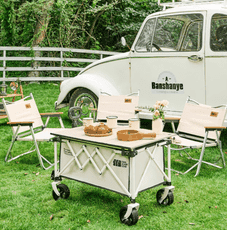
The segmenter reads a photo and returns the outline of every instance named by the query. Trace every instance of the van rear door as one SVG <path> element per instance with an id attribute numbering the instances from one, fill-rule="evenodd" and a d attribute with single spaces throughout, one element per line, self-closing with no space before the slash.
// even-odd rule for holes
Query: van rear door
<path id="1" fill-rule="evenodd" d="M 223 104 L 227 104 L 227 13 L 210 13 L 208 16 L 208 28 L 210 32 L 210 39 L 207 39 L 207 43 L 205 53 L 205 58 L 206 80 L 206 100 L 207 104 L 214 106 Z"/>

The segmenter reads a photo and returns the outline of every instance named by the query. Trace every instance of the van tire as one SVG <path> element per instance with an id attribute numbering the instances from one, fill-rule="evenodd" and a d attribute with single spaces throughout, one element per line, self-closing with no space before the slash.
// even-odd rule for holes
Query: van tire
<path id="1" fill-rule="evenodd" d="M 82 115 L 85 117 L 89 116 L 90 110 L 89 112 L 89 108 L 94 107 L 92 108 L 97 108 L 98 106 L 98 98 L 94 93 L 87 89 L 83 88 L 79 88 L 75 90 L 71 96 L 69 102 L 69 110 L 71 107 L 75 107 L 77 106 L 81 108 L 82 110 Z"/>

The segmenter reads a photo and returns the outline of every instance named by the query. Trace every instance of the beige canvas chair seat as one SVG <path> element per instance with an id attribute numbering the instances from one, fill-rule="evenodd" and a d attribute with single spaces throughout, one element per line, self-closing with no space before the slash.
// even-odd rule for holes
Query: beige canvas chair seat
<path id="1" fill-rule="evenodd" d="M 63 113 L 39 113 L 39 112 L 32 94 L 29 96 L 15 102 L 8 104 L 3 98 L 3 104 L 9 120 L 8 124 L 12 126 L 13 133 L 12 140 L 11 144 L 5 158 L 5 161 L 8 162 L 12 161 L 20 157 L 31 153 L 36 151 L 40 164 L 44 169 L 48 169 L 54 165 L 44 157 L 40 152 L 38 144 L 41 142 L 46 142 L 50 141 L 54 136 L 50 134 L 59 129 L 57 128 L 46 128 L 48 124 L 51 117 L 57 117 L 60 123 L 61 128 L 64 128 L 64 126 L 60 115 Z M 29 141 L 33 142 L 33 147 L 26 152 L 13 157 L 12 150 L 13 146 L 16 141 Z M 41 117 L 46 117 L 46 123 L 44 124 Z"/>
<path id="2" fill-rule="evenodd" d="M 51 133 L 52 133 L 61 129 L 63 128 L 45 128 L 44 130 L 34 134 L 36 141 L 39 142 L 49 141 L 55 136 L 50 134 Z M 20 138 L 18 136 L 17 140 L 20 141 L 33 141 L 33 136 L 31 135 L 30 135 Z"/>
<path id="3" fill-rule="evenodd" d="M 227 106 L 225 105 L 214 107 L 209 106 L 201 104 L 193 100 L 189 97 L 185 105 L 177 130 L 176 135 L 173 139 L 173 144 L 179 147 L 171 149 L 181 151 L 187 149 L 195 149 L 201 148 L 201 151 L 199 159 L 194 159 L 186 152 L 189 159 L 195 160 L 198 162 L 183 173 L 178 171 L 177 172 L 184 174 L 190 171 L 197 166 L 197 170 L 195 176 L 199 174 L 202 162 L 218 168 L 223 168 L 216 163 L 207 162 L 203 161 L 204 154 L 206 147 L 218 146 L 220 153 L 220 159 L 222 162 L 223 167 L 225 167 L 225 163 L 224 156 L 222 149 L 220 138 L 221 131 L 226 128 L 223 125 L 226 114 L 226 110 Z"/>
<path id="4" fill-rule="evenodd" d="M 173 143 L 178 145 L 180 146 L 184 146 L 186 148 L 198 148 L 196 149 L 202 148 L 203 144 L 203 142 L 199 141 L 192 140 L 177 136 L 176 136 L 173 141 Z M 206 147 L 210 147 L 218 145 L 214 142 L 212 142 L 208 144 L 207 142 Z"/>

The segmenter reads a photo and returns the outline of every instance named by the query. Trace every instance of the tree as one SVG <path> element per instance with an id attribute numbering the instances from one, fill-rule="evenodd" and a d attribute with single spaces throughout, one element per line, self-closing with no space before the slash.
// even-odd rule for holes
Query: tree
<path id="1" fill-rule="evenodd" d="M 129 46 L 131 46 L 140 28 L 143 21 L 148 15 L 157 11 L 160 9 L 157 4 L 155 0 L 142 0 L 138 1 L 130 0 L 119 0 L 117 5 L 116 3 L 113 8 L 103 14 L 100 18 L 96 26 L 96 29 L 94 33 L 94 36 L 105 49 L 105 50 L 110 49 L 121 51 L 125 50 L 120 43 L 120 39 L 123 35 L 125 37 Z"/>
<path id="2" fill-rule="evenodd" d="M 39 45 L 44 46 L 68 47 L 111 50 L 121 49 L 119 45 L 120 37 L 125 36 L 129 44 L 131 45 L 145 17 L 149 14 L 159 10 L 155 0 L 109 0 L 107 3 L 106 0 L 18 0 L 0 0 L 0 18 L 1 22 L 0 45 L 33 46 Z"/>
<path id="3" fill-rule="evenodd" d="M 25 46 L 32 47 L 36 46 L 53 47 L 65 47 L 115 51 L 128 51 L 128 48 L 122 47 L 120 43 L 120 39 L 123 35 L 125 37 L 129 46 L 131 46 L 142 23 L 146 16 L 154 12 L 160 10 L 155 0 L 108 0 L 108 2 L 105 0 L 0 0 L 0 20 L 1 24 L 0 37 L 0 46 Z M 37 57 L 47 54 L 43 53 L 35 52 L 32 54 Z M 38 76 L 38 72 L 32 72 L 28 76 Z M 55 56 L 60 56 L 52 52 L 47 55 Z M 33 67 L 37 67 L 39 63 L 33 62 Z M 77 65 L 74 63 L 66 63 L 66 65 Z M 83 57 L 81 53 L 75 57 Z M 67 55 L 72 57 L 72 54 L 68 53 Z M 52 63 L 53 67 L 58 63 Z M 47 64 L 42 63 L 43 67 Z M 93 59 L 93 56 L 88 57 Z"/>
<path id="4" fill-rule="evenodd" d="M 38 1 L 34 1 L 30 3 L 32 8 L 37 21 L 36 22 L 36 26 L 33 37 L 32 47 L 36 47 L 40 45 L 45 38 L 49 22 L 51 17 L 51 13 L 54 2 L 54 0 L 40 0 Z M 39 71 L 34 71 L 29 73 L 29 77 L 38 77 L 39 75 Z M 40 63 L 36 61 L 34 62 L 33 63 L 33 67 L 36 68 L 40 66 Z M 35 51 L 34 54 L 35 57 L 40 57 L 41 55 L 40 51 Z M 25 3 L 23 7 L 26 7 L 27 3 L 26 5 Z"/>

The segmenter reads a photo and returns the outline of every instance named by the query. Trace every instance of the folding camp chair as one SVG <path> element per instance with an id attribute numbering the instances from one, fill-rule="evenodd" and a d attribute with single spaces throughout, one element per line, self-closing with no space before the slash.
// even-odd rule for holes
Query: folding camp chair
<path id="1" fill-rule="evenodd" d="M 139 91 L 137 92 L 126 95 L 111 95 L 104 92 L 101 92 L 99 96 L 98 108 L 97 113 L 96 121 L 104 121 L 106 120 L 108 116 L 117 116 L 118 118 L 118 122 L 124 123 L 125 122 L 129 122 L 127 121 L 131 118 L 135 118 L 135 115 L 137 111 L 137 107 L 139 103 Z M 93 117 L 95 117 L 94 112 L 93 113 Z"/>
<path id="2" fill-rule="evenodd" d="M 200 104 L 193 100 L 188 97 L 178 127 L 176 135 L 173 140 L 173 144 L 177 145 L 180 148 L 172 148 L 170 149 L 180 151 L 188 149 L 202 148 L 199 159 L 194 159 L 186 152 L 188 159 L 198 161 L 184 173 L 176 171 L 183 174 L 187 173 L 197 166 L 197 170 L 195 176 L 199 174 L 202 162 L 203 163 L 219 168 L 225 167 L 225 162 L 220 139 L 220 131 L 226 128 L 223 125 L 226 114 L 226 110 L 227 106 L 223 105 L 217 107 L 213 107 L 205 105 Z M 220 151 L 220 157 L 216 163 L 207 162 L 203 160 L 205 149 L 207 147 L 211 147 L 213 146 L 218 146 Z M 221 158 L 223 167 L 216 165 Z"/>
<path id="3" fill-rule="evenodd" d="M 106 116 L 117 116 L 118 118 L 118 122 L 122 124 L 127 122 L 131 118 L 135 118 L 137 112 L 139 112 L 138 106 L 139 100 L 139 90 L 138 92 L 132 93 L 128 95 L 111 95 L 107 93 L 103 92 L 100 92 L 98 104 L 98 108 L 90 108 L 90 117 L 93 117 L 94 122 L 99 121 L 105 121 L 107 120 Z M 73 121 L 72 126 L 75 127 L 81 125 L 82 125 L 82 110 L 79 106 L 70 108 L 69 113 L 68 111 L 69 118 Z"/>
<path id="4" fill-rule="evenodd" d="M 53 136 L 50 133 L 58 129 L 56 128 L 46 128 L 48 124 L 50 117 L 57 117 L 59 120 L 62 129 L 64 126 L 62 120 L 60 116 L 61 113 L 39 113 L 39 112 L 32 94 L 29 96 L 15 102 L 8 104 L 3 98 L 3 104 L 9 120 L 8 124 L 12 126 L 13 134 L 12 138 L 12 142 L 5 157 L 5 161 L 9 162 L 29 153 L 36 151 L 41 166 L 46 170 L 54 165 L 44 157 L 40 152 L 38 145 L 38 143 L 46 141 L 50 141 Z M 13 157 L 11 153 L 15 141 L 33 141 L 34 145 L 29 151 Z M 47 117 L 46 121 L 44 126 L 41 117 Z M 49 167 L 44 167 L 44 161 L 48 166 Z"/>

